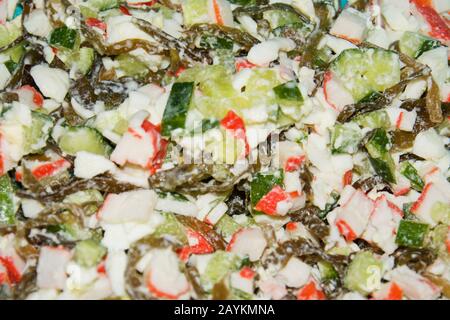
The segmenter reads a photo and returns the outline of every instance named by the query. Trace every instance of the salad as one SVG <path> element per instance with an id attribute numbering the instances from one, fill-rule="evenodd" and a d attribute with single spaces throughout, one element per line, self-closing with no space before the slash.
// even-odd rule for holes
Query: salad
<path id="1" fill-rule="evenodd" d="M 337 299 L 418 300 L 450 298 L 450 70 L 448 65 L 450 37 L 450 2 L 446 0 L 281 0 L 0 0 L 0 299 Z"/>

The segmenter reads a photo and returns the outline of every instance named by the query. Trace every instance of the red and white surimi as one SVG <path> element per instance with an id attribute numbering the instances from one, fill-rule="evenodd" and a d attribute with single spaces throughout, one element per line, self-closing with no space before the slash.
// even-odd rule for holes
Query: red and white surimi
<path id="1" fill-rule="evenodd" d="M 319 285 L 313 280 L 311 280 L 303 287 L 298 291 L 297 296 L 297 300 L 324 300 L 327 298 L 326 297 L 322 290 L 321 290 Z"/>
<path id="2" fill-rule="evenodd" d="M 21 279 L 26 266 L 26 265 L 22 258 L 20 257 L 15 249 L 15 239 L 14 234 L 11 233 L 4 236 L 0 239 L 0 286 L 4 283 L 11 285 L 18 283 Z"/>
<path id="3" fill-rule="evenodd" d="M 403 291 L 402 289 L 397 283 L 393 282 L 389 282 L 381 285 L 381 288 L 373 294 L 373 298 L 377 300 L 402 300 L 403 296 Z"/>
<path id="4" fill-rule="evenodd" d="M 10 151 L 10 145 L 2 133 L 0 127 L 0 175 L 2 175 L 9 171 L 11 169 L 15 167 L 16 163 L 12 158 L 11 160 Z"/>
<path id="5" fill-rule="evenodd" d="M 324 76 L 323 91 L 326 102 L 334 109 L 339 112 L 342 111 L 345 106 L 355 103 L 355 101 L 351 94 L 343 85 L 333 74 L 331 71 L 327 71 Z"/>
<path id="6" fill-rule="evenodd" d="M 402 220 L 403 212 L 396 205 L 388 201 L 385 195 L 381 195 L 375 202 L 373 211 L 370 215 L 369 222 L 365 231 L 361 237 L 370 243 L 374 243 L 386 253 L 391 254 L 396 250 L 397 246 L 395 242 L 396 234 L 401 218 Z"/>
<path id="7" fill-rule="evenodd" d="M 31 170 L 31 174 L 38 180 L 40 180 L 48 177 L 53 176 L 71 167 L 71 163 L 63 158 L 54 161 L 43 163 L 33 167 Z"/>
<path id="8" fill-rule="evenodd" d="M 37 89 L 29 85 L 25 85 L 14 91 L 18 95 L 19 99 L 19 102 L 29 107 L 34 110 L 42 107 L 44 102 L 44 98 L 43 97 Z"/>
<path id="9" fill-rule="evenodd" d="M 222 25 L 232 27 L 234 23 L 234 20 L 232 12 L 231 7 L 228 1 L 224 0 L 208 0 L 208 14 L 211 20 L 218 25 Z"/>
<path id="10" fill-rule="evenodd" d="M 347 241 L 352 241 L 361 236 L 365 229 L 369 220 L 370 215 L 374 208 L 374 204 L 372 200 L 368 198 L 364 192 L 355 189 L 348 184 L 344 189 L 339 200 L 340 208 L 337 209 L 337 214 L 335 224 L 341 234 L 345 237 Z"/>
<path id="11" fill-rule="evenodd" d="M 135 191 L 130 191 L 117 194 L 108 194 L 103 204 L 97 213 L 97 217 L 102 221 L 108 223 L 142 222 L 147 222 L 153 212 L 157 199 L 156 193 L 152 190 L 137 190 Z"/>
<path id="12" fill-rule="evenodd" d="M 286 172 L 290 172 L 297 171 L 304 162 L 306 158 L 305 152 L 300 145 L 294 142 L 286 140 L 288 141 L 282 141 L 277 143 L 275 153 L 273 161 L 277 164 L 278 167 L 283 168 Z"/>
<path id="13" fill-rule="evenodd" d="M 437 225 L 433 218 L 432 218 L 431 214 L 433 206 L 439 202 L 448 204 L 449 200 L 435 183 L 428 183 L 424 187 L 420 196 L 416 202 L 413 205 L 410 210 L 422 220 L 427 223 L 433 226 Z"/>
<path id="14" fill-rule="evenodd" d="M 231 274 L 230 281 L 232 287 L 248 293 L 253 293 L 254 285 L 255 271 L 248 267 L 243 267 L 239 272 L 235 272 Z"/>
<path id="15" fill-rule="evenodd" d="M 236 72 L 238 73 L 240 71 L 244 69 L 251 69 L 258 66 L 250 62 L 246 59 L 239 58 L 241 59 L 237 59 L 235 63 Z"/>
<path id="16" fill-rule="evenodd" d="M 88 27 L 96 28 L 102 32 L 104 34 L 106 34 L 107 28 L 107 24 L 101 20 L 91 17 L 85 20 L 86 25 L 90 26 Z"/>
<path id="17" fill-rule="evenodd" d="M 243 119 L 232 110 L 230 110 L 226 115 L 220 122 L 221 127 L 228 131 L 232 133 L 235 139 L 243 140 L 245 144 L 245 149 L 244 154 L 240 157 L 244 156 L 244 157 L 248 155 L 250 151 L 250 147 L 247 140 L 245 123 L 244 123 Z"/>
<path id="18" fill-rule="evenodd" d="M 185 276 L 179 269 L 179 261 L 174 252 L 170 249 L 154 249 L 150 260 L 144 274 L 148 290 L 157 298 L 172 299 L 177 299 L 188 293 L 190 289 L 190 285 Z"/>
<path id="19" fill-rule="evenodd" d="M 186 262 L 191 254 L 206 254 L 214 252 L 214 248 L 206 239 L 206 238 L 199 233 L 191 229 L 187 230 L 188 245 L 182 248 L 179 254 L 180 259 Z"/>
<path id="20" fill-rule="evenodd" d="M 258 283 L 259 288 L 264 295 L 275 300 L 277 300 L 281 299 L 287 294 L 287 290 L 285 285 L 281 281 L 276 279 L 272 277 L 268 277 L 268 278 L 263 280 Z"/>
<path id="21" fill-rule="evenodd" d="M 286 285 L 290 287 L 298 288 L 305 285 L 309 280 L 312 268 L 307 264 L 295 257 L 291 257 L 287 263 L 278 273 L 276 277 Z"/>
<path id="22" fill-rule="evenodd" d="M 255 206 L 255 209 L 264 213 L 268 215 L 278 215 L 283 216 L 287 214 L 292 205 L 289 194 L 284 191 L 280 186 L 276 185 L 265 195 L 261 198 Z"/>
<path id="23" fill-rule="evenodd" d="M 406 297 L 410 299 L 417 300 L 430 300 L 435 299 L 439 297 L 441 292 L 440 288 L 431 282 L 431 281 L 412 270 L 404 265 L 393 270 L 390 274 L 391 280 L 397 284 L 401 289 Z"/>
<path id="24" fill-rule="evenodd" d="M 228 245 L 226 250 L 243 256 L 248 256 L 251 261 L 257 261 L 262 255 L 267 245 L 267 241 L 261 229 L 257 228 L 243 228 L 238 231 L 234 233 Z"/>
<path id="25" fill-rule="evenodd" d="M 387 108 L 386 111 L 389 117 L 392 126 L 399 130 L 406 131 L 412 131 L 415 123 L 416 121 L 417 114 L 415 110 L 409 111 L 403 109 L 397 108 Z"/>
<path id="26" fill-rule="evenodd" d="M 57 247 L 52 247 L 46 246 L 41 248 L 39 259 L 37 267 L 37 286 L 42 289 L 64 289 L 67 277 L 66 272 L 66 267 L 72 256 L 71 251 L 61 246 Z"/>
<path id="27" fill-rule="evenodd" d="M 330 31 L 330 34 L 344 39 L 354 43 L 359 43 L 363 41 L 366 32 L 367 26 L 367 17 L 362 13 L 352 8 L 348 8 L 343 10 L 334 23 Z"/>
<path id="28" fill-rule="evenodd" d="M 448 24 L 439 14 L 433 7 L 429 1 L 419 0 L 410 0 L 414 5 L 415 10 L 413 12 L 417 18 L 422 19 L 427 25 L 427 31 L 430 36 L 446 42 L 450 41 L 450 28 Z"/>
<path id="29" fill-rule="evenodd" d="M 111 155 L 111 160 L 122 166 L 128 163 L 134 164 L 144 168 L 150 168 L 156 155 L 157 155 L 161 145 L 161 136 L 157 127 L 152 124 L 147 120 L 144 119 L 140 124 L 140 126 L 130 126 L 125 134 L 124 134 Z"/>

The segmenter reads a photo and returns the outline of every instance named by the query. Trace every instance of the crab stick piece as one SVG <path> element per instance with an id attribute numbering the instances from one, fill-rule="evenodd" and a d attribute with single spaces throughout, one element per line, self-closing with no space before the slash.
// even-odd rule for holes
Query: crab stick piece
<path id="1" fill-rule="evenodd" d="M 355 101 L 350 92 L 346 89 L 344 87 L 341 82 L 334 77 L 332 71 L 325 72 L 324 79 L 323 90 L 325 99 L 328 104 L 334 109 L 338 111 L 342 111 L 345 106 L 355 103 Z"/>
<path id="2" fill-rule="evenodd" d="M 234 20 L 230 4 L 227 0 L 208 0 L 208 13 L 211 20 L 216 24 L 231 27 L 234 25 Z"/>
<path id="3" fill-rule="evenodd" d="M 297 294 L 297 299 L 300 300 L 325 300 L 326 298 L 325 294 L 323 292 L 313 280 L 310 280 L 305 286 L 301 288 Z"/>
<path id="4" fill-rule="evenodd" d="M 234 233 L 226 249 L 227 251 L 235 253 L 240 255 L 249 257 L 250 261 L 257 261 L 262 255 L 267 245 L 267 241 L 261 229 L 257 228 L 243 228 L 238 231 Z"/>
<path id="5" fill-rule="evenodd" d="M 405 265 L 404 265 L 391 271 L 390 275 L 391 281 L 395 282 L 401 289 L 406 297 L 410 299 L 421 300 L 426 300 L 435 299 L 439 297 L 440 293 L 440 288 L 433 284 L 431 281 L 410 269 Z"/>
<path id="6" fill-rule="evenodd" d="M 286 215 L 292 206 L 289 195 L 279 186 L 275 185 L 271 191 L 262 197 L 256 205 L 255 209 L 264 213 L 268 215 L 278 215 L 282 216 Z"/>
<path id="7" fill-rule="evenodd" d="M 345 8 L 341 13 L 333 25 L 329 33 L 338 37 L 343 38 L 353 43 L 361 43 L 364 39 L 367 27 L 367 17 L 360 12 L 352 8 Z"/>
<path id="8" fill-rule="evenodd" d="M 311 272 L 312 268 L 307 264 L 303 262 L 299 259 L 295 257 L 291 257 L 287 263 L 278 273 L 276 277 L 282 281 L 286 286 L 291 287 L 298 288 L 306 285 L 310 277 Z"/>
<path id="9" fill-rule="evenodd" d="M 380 289 L 373 294 L 373 298 L 379 300 L 402 300 L 403 296 L 403 291 L 402 289 L 397 283 L 393 282 L 390 282 L 383 284 Z"/>
<path id="10" fill-rule="evenodd" d="M 173 300 L 178 299 L 187 294 L 190 290 L 190 286 L 184 274 L 179 270 L 179 261 L 174 252 L 170 249 L 154 249 L 152 253 L 151 259 L 145 271 L 144 275 L 148 289 L 155 297 Z"/>
<path id="11" fill-rule="evenodd" d="M 14 91 L 19 97 L 19 102 L 28 106 L 32 109 L 34 110 L 40 108 L 42 108 L 44 102 L 44 98 L 43 97 L 39 91 L 33 87 L 29 85 L 25 85 L 21 87 Z"/>
<path id="12" fill-rule="evenodd" d="M 37 286 L 42 289 L 64 289 L 67 277 L 66 272 L 66 267 L 72 256 L 71 252 L 67 249 L 61 246 L 55 247 L 51 247 L 47 246 L 41 248 L 37 269 Z"/>
<path id="13" fill-rule="evenodd" d="M 97 217 L 102 221 L 109 223 L 141 222 L 147 222 L 155 207 L 157 199 L 156 193 L 152 190 L 137 190 L 135 191 L 130 191 L 117 194 L 108 194 L 103 204 L 97 213 Z"/>
<path id="14" fill-rule="evenodd" d="M 369 220 L 370 215 L 374 207 L 373 201 L 366 196 L 362 191 L 354 189 L 352 186 L 348 185 L 343 190 L 339 203 L 341 207 L 337 209 L 337 216 L 335 222 L 335 224 L 341 234 L 345 237 L 347 241 L 352 241 L 361 236 L 365 229 Z"/>

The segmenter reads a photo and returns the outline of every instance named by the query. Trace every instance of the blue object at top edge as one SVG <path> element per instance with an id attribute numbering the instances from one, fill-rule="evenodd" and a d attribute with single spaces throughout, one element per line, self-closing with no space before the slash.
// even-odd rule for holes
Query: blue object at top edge
<path id="1" fill-rule="evenodd" d="M 19 3 L 16 7 L 12 18 L 14 19 L 22 14 L 23 10 L 23 6 L 20 4 Z"/>
<path id="2" fill-rule="evenodd" d="M 340 0 L 339 2 L 340 8 L 344 8 L 348 3 L 348 0 Z"/>

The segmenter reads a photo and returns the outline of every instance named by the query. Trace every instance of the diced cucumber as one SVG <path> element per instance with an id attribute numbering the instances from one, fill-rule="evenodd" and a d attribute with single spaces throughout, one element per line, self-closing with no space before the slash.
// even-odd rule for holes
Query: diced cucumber
<path id="1" fill-rule="evenodd" d="M 16 63 L 20 62 L 21 58 L 25 52 L 24 45 L 22 44 L 15 46 L 3 52 L 2 51 L 2 56 L 4 55 L 9 57 L 12 62 Z"/>
<path id="2" fill-rule="evenodd" d="M 65 203 L 67 203 L 79 205 L 83 205 L 84 212 L 86 216 L 90 216 L 96 213 L 103 202 L 103 197 L 101 193 L 97 190 L 93 189 L 87 189 L 89 190 L 84 190 L 73 193 L 65 197 L 63 201 Z"/>
<path id="3" fill-rule="evenodd" d="M 122 0 L 88 0 L 86 3 L 88 6 L 99 11 L 102 11 L 118 7 L 120 3 L 125 2 Z"/>
<path id="4" fill-rule="evenodd" d="M 194 82 L 178 82 L 173 84 L 169 97 L 168 101 L 165 108 L 162 121 L 162 136 L 170 136 L 172 131 L 173 130 L 185 127 L 186 116 L 190 106 L 193 93 L 194 89 Z"/>
<path id="5" fill-rule="evenodd" d="M 232 253 L 219 250 L 215 252 L 209 261 L 204 272 L 201 276 L 201 280 L 205 282 L 210 284 L 214 284 L 220 281 L 229 273 L 238 270 L 241 265 L 241 259 L 236 255 Z"/>
<path id="6" fill-rule="evenodd" d="M 91 202 L 101 202 L 103 201 L 103 197 L 99 191 L 94 189 L 87 189 L 89 190 L 84 190 L 76 192 L 65 197 L 63 201 L 64 203 L 68 203 L 80 205 Z"/>
<path id="7" fill-rule="evenodd" d="M 222 217 L 214 226 L 216 231 L 224 237 L 230 237 L 242 227 L 241 225 L 236 222 L 233 218 L 226 214 L 222 216 Z"/>
<path id="8" fill-rule="evenodd" d="M 153 236 L 160 238 L 173 238 L 182 244 L 186 244 L 188 240 L 187 239 L 186 232 L 182 224 L 179 222 L 174 214 L 170 213 L 163 212 L 162 215 L 165 219 L 165 221 L 157 227 L 153 234 Z"/>
<path id="9" fill-rule="evenodd" d="M 69 49 L 73 49 L 75 44 L 77 40 L 77 32 L 75 29 L 71 29 L 66 26 L 62 26 L 53 30 L 51 34 L 49 43 L 54 46 L 59 47 L 61 47 Z"/>
<path id="10" fill-rule="evenodd" d="M 440 202 L 437 202 L 432 206 L 430 215 L 433 220 L 438 223 L 441 222 L 447 225 L 450 225 L 450 204 L 442 202 L 438 201 Z"/>
<path id="11" fill-rule="evenodd" d="M 207 66 L 190 68 L 182 73 L 177 80 L 179 82 L 195 82 L 202 94 L 193 96 L 192 105 L 206 118 L 222 119 L 227 113 L 231 109 L 235 110 L 245 121 L 250 121 L 241 112 L 242 109 L 260 108 L 265 105 L 268 108 L 276 104 L 276 100 L 275 95 L 272 89 L 281 83 L 276 71 L 272 69 L 260 68 L 252 70 L 250 77 L 247 82 L 244 92 L 239 91 L 233 88 L 232 73 L 224 65 L 215 65 L 213 66 Z M 268 120 L 272 120 L 269 116 Z"/>
<path id="12" fill-rule="evenodd" d="M 273 88 L 274 91 L 277 98 L 279 102 L 292 102 L 299 103 L 303 102 L 303 98 L 299 89 L 296 82 L 294 81 L 289 81 L 289 82 L 279 85 Z"/>
<path id="13" fill-rule="evenodd" d="M 231 72 L 235 72 L 236 68 L 235 67 L 235 59 L 233 51 L 229 49 L 217 49 L 213 52 L 211 52 L 211 56 L 212 55 L 215 62 L 216 63 L 223 66 L 228 70 Z"/>
<path id="14" fill-rule="evenodd" d="M 299 89 L 295 81 L 289 81 L 289 82 L 276 86 L 273 90 L 275 94 L 278 104 L 284 114 L 294 119 L 295 120 L 299 120 L 301 116 L 301 107 L 303 104 L 303 98 Z"/>
<path id="15" fill-rule="evenodd" d="M 440 256 L 446 257 L 448 253 L 447 248 L 447 244 L 448 224 L 438 224 L 434 229 L 430 231 L 429 240 L 430 238 L 430 246 L 437 252 L 438 252 Z"/>
<path id="16" fill-rule="evenodd" d="M 415 59 L 416 59 L 423 53 L 432 49 L 442 46 L 442 45 L 439 41 L 415 32 L 408 31 L 403 33 L 403 34 L 399 41 L 399 47 L 401 52 Z"/>
<path id="17" fill-rule="evenodd" d="M 199 88 L 204 96 L 224 99 L 223 98 L 232 97 L 237 94 L 236 90 L 232 87 L 232 80 L 231 73 L 223 65 L 214 65 L 212 66 L 208 66 L 196 67 L 185 70 L 179 77 L 177 82 L 193 82 L 200 87 Z M 230 106 L 226 109 L 229 110 Z"/>
<path id="18" fill-rule="evenodd" d="M 122 115 L 119 109 L 114 109 L 99 113 L 92 121 L 92 125 L 88 124 L 103 133 L 108 130 L 112 131 L 117 134 L 122 135 L 127 131 L 128 127 L 128 122 L 126 118 Z"/>
<path id="19" fill-rule="evenodd" d="M 360 293 L 365 295 L 379 288 L 382 274 L 383 266 L 382 262 L 375 257 L 374 254 L 368 251 L 359 251 L 354 257 L 348 268 L 344 281 L 344 284 L 347 289 L 357 291 Z"/>
<path id="20" fill-rule="evenodd" d="M 415 214 L 411 212 L 411 209 L 414 204 L 414 202 L 407 202 L 409 203 L 404 203 L 402 207 L 402 211 L 404 212 L 404 219 L 411 220 L 416 220 L 417 218 Z"/>
<path id="21" fill-rule="evenodd" d="M 84 75 L 88 73 L 93 63 L 94 59 L 94 49 L 86 47 L 82 47 L 77 50 L 72 50 L 68 49 L 60 48 L 57 53 L 58 58 L 62 61 L 69 67 L 76 66 L 79 73 Z"/>
<path id="22" fill-rule="evenodd" d="M 326 261 L 322 261 L 318 262 L 318 265 L 321 276 L 321 280 L 324 281 L 328 280 L 337 279 L 338 278 L 338 274 L 336 270 L 334 268 L 332 264 Z"/>
<path id="23" fill-rule="evenodd" d="M 254 207 L 264 195 L 266 195 L 276 185 L 283 186 L 283 172 L 281 169 L 273 172 L 259 172 L 253 175 L 250 186 L 251 190 L 250 191 L 250 196 L 252 207 Z M 254 209 L 251 211 L 255 214 L 259 214 L 262 213 Z"/>
<path id="24" fill-rule="evenodd" d="M 390 146 L 391 146 L 389 137 L 384 129 L 375 129 L 372 135 L 368 141 L 365 146 L 369 154 L 369 158 L 370 162 L 376 173 L 386 181 L 388 182 L 395 183 L 396 182 L 395 173 L 395 164 L 389 152 Z"/>
<path id="25" fill-rule="evenodd" d="M 24 127 L 24 140 L 25 142 L 24 147 L 25 153 L 29 153 L 36 152 L 40 150 L 46 146 L 46 142 L 50 134 L 50 132 L 53 126 L 53 119 L 49 116 L 39 112 L 31 111 L 32 118 L 32 122 L 30 127 Z"/>
<path id="26" fill-rule="evenodd" d="M 320 69 L 321 70 L 325 70 L 328 66 L 333 57 L 333 52 L 328 46 L 324 46 L 324 47 L 320 49 L 316 49 L 314 56 L 313 62 L 313 66 Z"/>
<path id="27" fill-rule="evenodd" d="M 363 137 L 361 130 L 357 124 L 353 123 L 346 123 L 344 124 L 336 124 L 332 130 L 331 137 L 332 153 L 348 153 L 352 154 L 357 152 L 359 144 Z"/>
<path id="28" fill-rule="evenodd" d="M 148 69 L 147 65 L 136 57 L 132 55 L 128 54 L 121 54 L 114 60 L 119 63 L 119 68 L 127 75 L 125 76 L 136 77 L 140 77 L 144 76 L 148 73 Z"/>
<path id="29" fill-rule="evenodd" d="M 94 58 L 95 54 L 93 49 L 91 48 L 85 47 L 81 47 L 79 51 L 76 58 L 75 63 L 76 64 L 78 69 L 83 75 L 87 74 L 90 70 L 94 61 Z"/>
<path id="30" fill-rule="evenodd" d="M 301 22 L 299 16 L 295 13 L 291 11 L 280 10 L 274 9 L 276 10 L 268 10 L 264 11 L 263 16 L 264 19 L 268 21 L 270 26 L 272 30 L 289 24 L 297 23 Z"/>
<path id="31" fill-rule="evenodd" d="M 400 81 L 400 61 L 397 53 L 381 49 L 348 49 L 344 51 L 335 59 L 331 65 L 331 69 L 336 76 L 341 80 L 345 87 L 349 90 L 356 101 L 361 100 L 373 91 L 382 91 L 396 84 Z"/>
<path id="32" fill-rule="evenodd" d="M 219 37 L 211 35 L 203 35 L 200 40 L 200 46 L 204 48 L 211 49 L 226 49 L 230 50 L 233 49 L 233 42 L 230 38 L 224 37 Z"/>
<path id="33" fill-rule="evenodd" d="M 0 225 L 11 225 L 15 223 L 16 219 L 15 212 L 16 210 L 14 202 L 14 190 L 10 178 L 8 174 L 4 174 L 4 175 L 0 177 Z"/>
<path id="34" fill-rule="evenodd" d="M 362 127 L 371 129 L 382 128 L 388 129 L 389 128 L 391 124 L 390 123 L 389 117 L 386 111 L 384 110 L 376 110 L 378 111 L 373 111 L 368 113 L 357 116 L 353 121 L 355 122 Z"/>
<path id="35" fill-rule="evenodd" d="M 411 187 L 420 192 L 421 192 L 424 186 L 424 182 L 423 181 L 419 175 L 416 169 L 412 164 L 407 161 L 406 161 L 402 163 L 400 170 L 401 174 L 407 178 L 410 182 L 411 183 Z"/>
<path id="36" fill-rule="evenodd" d="M 75 249 L 74 258 L 77 263 L 84 267 L 90 268 L 95 266 L 99 264 L 107 252 L 107 249 L 98 242 L 89 238 L 88 240 L 83 240 L 77 243 Z"/>
<path id="37" fill-rule="evenodd" d="M 80 151 L 85 151 L 105 156 L 109 156 L 112 150 L 111 146 L 107 142 L 104 138 L 97 130 L 87 127 L 77 126 L 75 127 L 68 127 L 59 139 L 58 144 L 62 151 L 70 155 L 74 155 Z"/>
<path id="38" fill-rule="evenodd" d="M 299 21 L 300 22 L 296 22 L 280 26 L 272 30 L 272 32 L 274 36 L 281 37 L 289 37 L 294 40 L 297 39 L 304 39 L 308 37 L 310 35 L 314 28 L 313 24 L 310 24 Z"/>
<path id="39" fill-rule="evenodd" d="M 396 243 L 401 246 L 411 247 L 418 248 L 423 246 L 424 240 L 429 228 L 427 224 L 409 220 L 401 220 L 397 232 L 396 239 Z"/>
<path id="40" fill-rule="evenodd" d="M 91 8 L 85 5 L 81 5 L 80 4 L 79 9 L 82 15 L 85 19 L 90 18 L 97 18 L 98 16 L 97 10 Z"/>
<path id="41" fill-rule="evenodd" d="M 4 47 L 10 44 L 20 36 L 22 32 L 21 29 L 21 17 L 18 17 L 12 21 L 6 22 L 6 24 L 0 24 L 0 47 Z"/>
<path id="42" fill-rule="evenodd" d="M 184 0 L 182 3 L 182 8 L 184 19 L 185 25 L 190 26 L 194 24 L 202 23 L 206 23 L 209 21 L 208 8 L 208 0 Z"/>
<path id="43" fill-rule="evenodd" d="M 12 74 L 14 72 L 18 65 L 18 63 L 16 63 L 10 60 L 11 61 L 6 61 L 4 64 L 8 71 Z"/>

